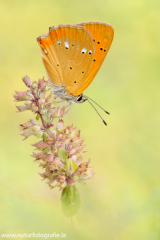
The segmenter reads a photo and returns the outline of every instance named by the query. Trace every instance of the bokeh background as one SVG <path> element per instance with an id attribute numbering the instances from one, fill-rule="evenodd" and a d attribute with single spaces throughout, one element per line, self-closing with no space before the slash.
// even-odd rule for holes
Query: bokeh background
<path id="1" fill-rule="evenodd" d="M 136 0 L 132 1 L 122 0 L 113 1 L 109 0 L 26 0 L 0 0 L 0 99 L 0 183 L 0 233 L 67 233 L 67 239 L 82 239 L 95 240 L 99 239 L 116 240 L 160 240 L 160 149 L 159 145 L 160 139 L 160 103 L 159 99 L 160 95 L 160 0 Z M 46 75 L 41 59 L 39 46 L 36 41 L 36 37 L 43 33 L 47 33 L 50 26 L 55 26 L 61 23 L 75 23 L 86 21 L 101 21 L 110 23 L 114 26 L 115 34 L 113 43 L 99 72 L 85 93 L 111 113 L 110 117 L 100 111 L 109 125 L 105 127 L 98 116 L 88 103 L 75 105 L 64 118 L 66 125 L 74 124 L 84 135 L 87 153 L 83 156 L 86 161 L 90 158 L 96 174 L 94 180 L 89 180 L 85 186 L 78 184 L 82 199 L 82 206 L 77 215 L 77 230 L 73 229 L 69 219 L 64 216 L 61 210 L 60 195 L 59 190 L 50 190 L 38 173 L 42 171 L 30 156 L 33 150 L 32 144 L 38 140 L 33 137 L 23 142 L 18 129 L 18 123 L 24 123 L 34 116 L 28 112 L 16 114 L 15 104 L 12 96 L 15 90 L 22 91 L 26 89 L 21 79 L 26 74 L 30 76 L 32 81 Z"/>

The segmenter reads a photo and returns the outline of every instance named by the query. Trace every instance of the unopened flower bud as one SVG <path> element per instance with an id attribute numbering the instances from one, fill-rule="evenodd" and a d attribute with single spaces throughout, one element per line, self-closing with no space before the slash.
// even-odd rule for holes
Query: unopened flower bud
<path id="1" fill-rule="evenodd" d="M 53 101 L 50 105 L 50 109 L 53 109 L 55 107 L 55 103 Z"/>
<path id="2" fill-rule="evenodd" d="M 79 167 L 82 168 L 87 168 L 89 163 L 88 162 L 84 162 L 80 164 Z"/>
<path id="3" fill-rule="evenodd" d="M 83 158 L 81 156 L 77 158 L 76 163 L 78 165 L 80 165 L 83 160 Z"/>
<path id="4" fill-rule="evenodd" d="M 61 184 L 56 180 L 55 179 L 51 185 L 53 187 L 59 186 Z"/>
<path id="5" fill-rule="evenodd" d="M 60 133 L 57 135 L 58 139 L 60 139 L 64 136 Z"/>
<path id="6" fill-rule="evenodd" d="M 60 158 L 56 157 L 53 161 L 54 164 L 59 164 L 60 162 Z"/>
<path id="7" fill-rule="evenodd" d="M 47 138 L 46 142 L 48 145 L 52 145 L 54 141 L 52 138 Z"/>
<path id="8" fill-rule="evenodd" d="M 57 130 L 61 130 L 62 129 L 64 125 L 64 121 L 61 119 L 60 119 L 56 127 Z"/>
<path id="9" fill-rule="evenodd" d="M 43 115 L 47 114 L 47 109 L 43 108 L 40 113 Z"/>
<path id="10" fill-rule="evenodd" d="M 47 154 L 45 158 L 47 160 L 52 161 L 53 159 L 53 155 L 51 154 Z"/>
<path id="11" fill-rule="evenodd" d="M 79 168 L 75 171 L 80 174 L 85 171 L 85 168 Z"/>
<path id="12" fill-rule="evenodd" d="M 41 126 L 39 125 L 33 125 L 30 129 L 35 132 L 39 131 L 41 128 Z"/>
<path id="13" fill-rule="evenodd" d="M 52 171 L 48 170 L 47 171 L 43 173 L 39 173 L 41 177 L 46 178 L 50 177 L 52 175 Z"/>
<path id="14" fill-rule="evenodd" d="M 29 77 L 27 76 L 26 76 L 22 78 L 23 81 L 27 87 L 33 86 L 32 85 L 32 84 Z"/>
<path id="15" fill-rule="evenodd" d="M 75 182 L 71 179 L 70 179 L 66 182 L 68 182 L 68 184 L 72 186 L 74 183 Z"/>
<path id="16" fill-rule="evenodd" d="M 46 87 L 45 83 L 41 88 L 41 90 L 42 92 L 47 90 Z"/>
<path id="17" fill-rule="evenodd" d="M 36 105 L 32 105 L 31 108 L 32 112 L 37 112 L 38 111 L 38 107 Z"/>
<path id="18" fill-rule="evenodd" d="M 41 78 L 38 82 L 38 88 L 41 88 L 44 84 L 45 82 L 44 77 L 42 80 Z"/>
<path id="19" fill-rule="evenodd" d="M 67 176 L 62 175 L 58 180 L 59 182 L 63 183 L 65 181 L 66 177 Z"/>
<path id="20" fill-rule="evenodd" d="M 42 131 L 36 131 L 38 132 L 34 133 L 34 136 L 38 137 L 36 138 L 41 138 L 43 136 L 44 132 Z"/>
<path id="21" fill-rule="evenodd" d="M 33 89 L 37 88 L 37 82 L 35 81 L 32 82 L 32 87 Z"/>
<path id="22" fill-rule="evenodd" d="M 22 132 L 23 131 L 33 126 L 34 125 L 30 122 L 26 122 L 28 123 L 21 124 L 20 123 L 19 128 Z"/>
<path id="23" fill-rule="evenodd" d="M 16 94 L 14 96 L 15 100 L 18 101 L 28 101 L 33 100 L 33 95 L 29 93 L 25 92 L 21 92 L 15 91 Z"/>
<path id="24" fill-rule="evenodd" d="M 73 155 L 76 151 L 76 149 L 74 148 L 69 150 L 69 155 Z"/>
<path id="25" fill-rule="evenodd" d="M 67 182 L 65 180 L 65 182 L 61 184 L 60 188 L 62 189 L 66 187 L 67 186 Z"/>
<path id="26" fill-rule="evenodd" d="M 40 98 L 38 101 L 40 105 L 44 104 L 45 102 L 45 98 Z"/>
<path id="27" fill-rule="evenodd" d="M 16 106 L 16 107 L 19 111 L 20 112 L 25 111 L 29 108 L 27 107 L 29 106 L 23 105 L 19 106 Z"/>

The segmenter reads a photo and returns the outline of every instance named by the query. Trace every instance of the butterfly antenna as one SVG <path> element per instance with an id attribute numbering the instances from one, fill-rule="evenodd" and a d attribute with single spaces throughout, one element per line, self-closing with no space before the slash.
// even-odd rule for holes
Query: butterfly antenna
<path id="1" fill-rule="evenodd" d="M 98 104 L 93 100 L 90 98 L 86 96 L 83 96 L 88 99 L 89 99 L 95 103 L 97 105 L 106 113 L 110 115 L 110 113 L 104 109 Z"/>
<path id="2" fill-rule="evenodd" d="M 94 106 L 89 100 L 90 99 L 85 99 L 87 100 L 88 100 L 88 101 L 95 110 L 105 125 L 107 126 L 107 124 L 101 116 L 97 110 Z"/>

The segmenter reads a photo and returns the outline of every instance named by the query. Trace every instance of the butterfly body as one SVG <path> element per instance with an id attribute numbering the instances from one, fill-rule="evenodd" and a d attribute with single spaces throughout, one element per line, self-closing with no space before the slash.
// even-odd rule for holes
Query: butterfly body
<path id="1" fill-rule="evenodd" d="M 67 99 L 77 101 L 82 94 L 85 89 L 87 88 L 94 78 L 100 67 L 109 49 L 113 39 L 114 31 L 112 26 L 108 24 L 99 22 L 87 22 L 85 23 L 81 23 L 74 25 L 68 24 L 64 25 L 60 25 L 56 27 L 50 27 L 47 35 L 43 34 L 37 38 L 38 43 L 41 49 L 41 53 L 44 65 L 46 69 L 48 77 L 53 85 L 56 86 L 56 92 L 59 88 L 59 96 L 64 97 L 67 101 Z"/>

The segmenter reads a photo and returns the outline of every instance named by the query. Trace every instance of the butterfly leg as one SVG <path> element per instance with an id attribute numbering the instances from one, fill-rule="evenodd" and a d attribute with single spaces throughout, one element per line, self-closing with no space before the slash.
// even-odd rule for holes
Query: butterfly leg
<path id="1" fill-rule="evenodd" d="M 56 103 L 60 103 L 65 101 L 66 100 L 62 100 L 60 101 L 56 101 Z"/>
<path id="2" fill-rule="evenodd" d="M 63 107 L 67 108 L 68 107 L 70 108 L 65 112 L 67 113 L 72 107 L 74 103 L 73 101 L 69 100 L 66 101 L 70 103 L 66 106 Z M 60 103 L 65 101 L 67 100 L 60 100 L 62 101 L 58 101 L 55 103 Z M 70 106 L 71 107 L 69 107 L 69 106 Z"/>
<path id="3" fill-rule="evenodd" d="M 69 107 L 67 111 L 66 111 L 66 113 L 71 109 L 74 103 L 74 102 L 70 100 L 68 100 L 69 103 L 69 105 L 65 106 L 65 108 Z M 70 107 L 69 106 L 70 106 Z"/>

